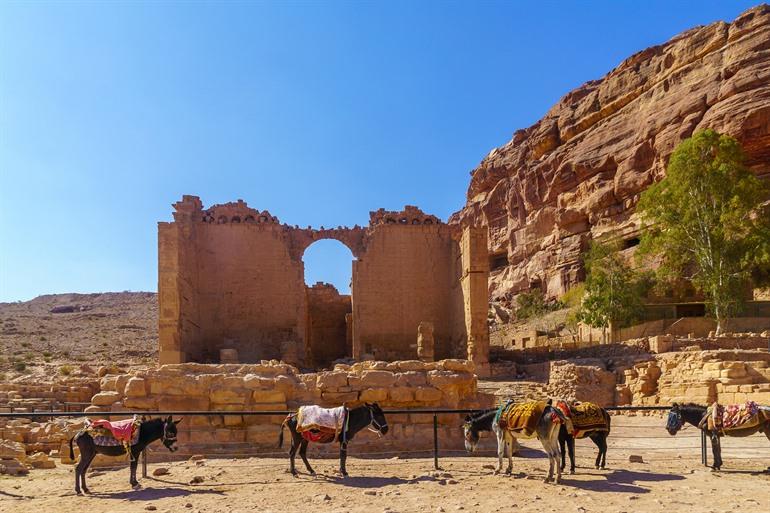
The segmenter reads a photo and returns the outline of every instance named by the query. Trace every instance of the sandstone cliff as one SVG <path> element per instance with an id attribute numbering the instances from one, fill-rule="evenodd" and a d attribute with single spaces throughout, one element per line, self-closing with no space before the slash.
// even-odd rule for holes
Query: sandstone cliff
<path id="1" fill-rule="evenodd" d="M 712 128 L 740 139 L 748 155 L 750 167 L 759 175 L 770 179 L 770 6 L 762 5 L 748 10 L 731 23 L 720 22 L 686 31 L 666 43 L 632 55 L 600 80 L 591 81 L 568 93 L 535 125 L 516 132 L 508 143 L 491 151 L 473 172 L 464 209 L 452 216 L 451 223 L 483 223 L 489 225 L 491 262 L 490 293 L 493 299 L 539 287 L 553 298 L 584 277 L 579 257 L 590 239 L 607 233 L 622 238 L 628 248 L 636 244 L 639 225 L 634 210 L 641 191 L 664 174 L 669 155 L 678 143 L 698 129 Z"/>

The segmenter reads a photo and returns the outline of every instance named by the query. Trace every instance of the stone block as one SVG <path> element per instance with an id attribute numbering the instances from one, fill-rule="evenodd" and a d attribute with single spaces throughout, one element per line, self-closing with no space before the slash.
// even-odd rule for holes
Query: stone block
<path id="1" fill-rule="evenodd" d="M 322 392 L 321 396 L 324 401 L 337 405 L 341 405 L 346 403 L 350 403 L 358 401 L 359 397 L 359 392 L 355 391 L 350 392 Z"/>
<path id="2" fill-rule="evenodd" d="M 388 392 L 390 400 L 397 403 L 406 403 L 414 401 L 414 393 L 413 389 L 405 387 L 396 387 L 388 389 Z"/>
<path id="3" fill-rule="evenodd" d="M 122 396 L 117 392 L 111 391 L 106 392 L 101 392 L 97 394 L 92 397 L 91 402 L 96 406 L 108 406 L 120 400 Z"/>
<path id="4" fill-rule="evenodd" d="M 423 372 L 408 371 L 396 374 L 396 380 L 395 384 L 398 386 L 413 386 L 411 387 L 419 386 L 427 384 L 427 375 Z"/>
<path id="5" fill-rule="evenodd" d="M 146 383 L 145 379 L 138 377 L 132 377 L 126 382 L 125 389 L 125 397 L 146 397 Z"/>
<path id="6" fill-rule="evenodd" d="M 285 403 L 287 399 L 286 395 L 283 391 L 275 390 L 254 390 L 252 393 L 252 400 L 256 403 Z"/>
<path id="7" fill-rule="evenodd" d="M 425 402 L 427 403 L 440 401 L 443 395 L 441 391 L 432 387 L 422 386 L 415 389 L 414 394 L 415 400 L 418 402 Z"/>
<path id="8" fill-rule="evenodd" d="M 159 396 L 157 399 L 158 405 L 158 409 L 162 411 L 205 411 L 210 410 L 210 403 L 208 397 L 194 397 L 172 396 Z"/>
<path id="9" fill-rule="evenodd" d="M 347 373 L 343 371 L 344 372 L 323 372 L 317 374 L 316 386 L 322 390 L 334 389 L 339 387 L 348 386 L 347 377 Z"/>
<path id="10" fill-rule="evenodd" d="M 388 396 L 388 388 L 368 388 L 361 391 L 359 399 L 364 402 L 382 402 L 386 400 Z"/>
<path id="11" fill-rule="evenodd" d="M 389 387 L 395 385 L 395 376 L 392 372 L 377 370 L 367 370 L 362 373 L 361 378 L 362 387 L 363 386 L 371 388 L 378 387 Z"/>
<path id="12" fill-rule="evenodd" d="M 231 404 L 244 405 L 248 394 L 248 391 L 244 388 L 231 388 L 219 387 L 211 390 L 210 395 L 210 400 L 212 404 Z"/>

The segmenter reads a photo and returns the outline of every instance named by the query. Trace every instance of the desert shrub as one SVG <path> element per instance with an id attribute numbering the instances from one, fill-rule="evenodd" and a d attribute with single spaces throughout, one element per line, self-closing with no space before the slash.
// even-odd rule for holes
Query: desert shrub
<path id="1" fill-rule="evenodd" d="M 68 365 L 62 365 L 59 369 L 60 374 L 64 375 L 65 376 L 69 376 L 73 371 L 73 370 L 72 366 Z"/>
<path id="2" fill-rule="evenodd" d="M 25 371 L 27 366 L 25 362 L 21 361 L 16 361 L 18 362 L 14 362 L 13 367 L 17 372 L 21 372 Z"/>

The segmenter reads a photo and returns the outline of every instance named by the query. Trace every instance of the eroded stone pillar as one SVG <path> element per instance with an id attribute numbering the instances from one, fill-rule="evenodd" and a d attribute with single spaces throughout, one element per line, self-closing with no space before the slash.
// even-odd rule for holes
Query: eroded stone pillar
<path id="1" fill-rule="evenodd" d="M 417 348 L 417 355 L 419 360 L 426 362 L 433 362 L 435 359 L 435 346 L 433 333 L 434 331 L 434 326 L 432 322 L 423 321 L 418 325 Z"/>
<path id="2" fill-rule="evenodd" d="M 461 241 L 462 284 L 465 323 L 467 338 L 467 358 L 475 364 L 477 376 L 485 377 L 490 375 L 489 360 L 489 336 L 487 320 L 487 315 L 489 306 L 488 285 L 489 265 L 487 241 L 487 226 L 470 226 L 463 229 Z"/>

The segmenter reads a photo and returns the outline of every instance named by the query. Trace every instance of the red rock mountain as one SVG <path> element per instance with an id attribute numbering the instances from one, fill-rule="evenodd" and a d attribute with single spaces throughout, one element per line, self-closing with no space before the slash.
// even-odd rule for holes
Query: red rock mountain
<path id="1" fill-rule="evenodd" d="M 489 226 L 491 263 L 490 293 L 493 299 L 539 287 L 549 296 L 555 298 L 584 276 L 579 257 L 590 239 L 609 233 L 622 238 L 629 247 L 636 243 L 639 226 L 634 210 L 641 191 L 664 174 L 668 158 L 677 144 L 696 130 L 710 128 L 734 136 L 744 145 L 753 172 L 770 179 L 770 5 L 761 5 L 743 13 L 731 23 L 720 22 L 688 30 L 664 44 L 646 49 L 628 58 L 602 79 L 591 81 L 568 93 L 535 125 L 516 132 L 508 143 L 491 151 L 473 172 L 465 208 L 452 216 L 451 223 L 484 223 Z"/>

